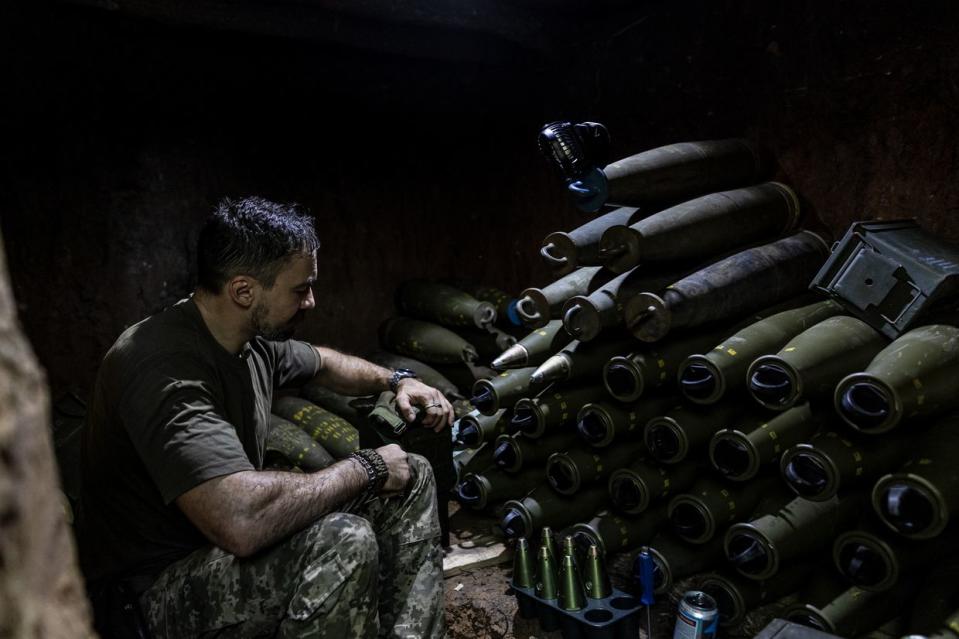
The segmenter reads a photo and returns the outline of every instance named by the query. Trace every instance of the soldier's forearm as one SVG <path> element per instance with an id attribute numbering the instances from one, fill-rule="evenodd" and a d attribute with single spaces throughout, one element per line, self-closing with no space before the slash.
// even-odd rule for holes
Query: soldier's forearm
<path id="1" fill-rule="evenodd" d="M 315 378 L 316 382 L 338 393 L 349 395 L 367 395 L 381 392 L 388 389 L 388 381 L 391 374 L 390 370 L 354 356 L 349 355 L 324 347 L 314 346 L 321 359 L 320 369 Z"/>
<path id="2" fill-rule="evenodd" d="M 278 471 L 244 471 L 209 480 L 178 498 L 177 503 L 191 521 L 216 545 L 238 556 L 249 556 L 293 534 L 361 493 L 369 482 L 366 472 L 358 462 L 346 459 L 316 473 L 302 474 Z"/>

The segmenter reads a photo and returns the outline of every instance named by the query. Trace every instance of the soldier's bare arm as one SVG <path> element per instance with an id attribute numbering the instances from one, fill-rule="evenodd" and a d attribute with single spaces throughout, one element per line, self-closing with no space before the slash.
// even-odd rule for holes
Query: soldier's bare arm
<path id="1" fill-rule="evenodd" d="M 293 534 L 362 492 L 368 484 L 368 474 L 357 461 L 346 459 L 316 473 L 302 474 L 277 471 L 243 471 L 211 479 L 191 489 L 176 499 L 177 505 L 197 528 L 215 545 L 237 556 L 247 557 Z M 389 445 L 376 449 L 388 466 L 389 476 L 380 492 L 390 494 L 403 490 L 409 481 L 410 472 L 406 453 L 397 445 Z"/>
<path id="2" fill-rule="evenodd" d="M 326 347 L 314 346 L 320 358 L 320 367 L 314 381 L 336 392 L 348 395 L 365 395 L 382 392 L 388 389 L 388 382 L 392 371 L 379 365 L 374 364 L 356 356 L 348 355 Z"/>
<path id="3" fill-rule="evenodd" d="M 392 371 L 357 357 L 341 353 L 330 348 L 314 346 L 321 359 L 320 369 L 313 381 L 337 392 L 348 395 L 364 395 L 382 392 L 388 388 L 388 382 Z M 412 406 L 418 406 L 427 411 L 422 424 L 438 431 L 453 422 L 454 416 L 452 406 L 441 392 L 415 379 L 405 379 L 400 381 L 397 390 L 397 405 L 404 419 L 411 422 L 415 416 Z"/>

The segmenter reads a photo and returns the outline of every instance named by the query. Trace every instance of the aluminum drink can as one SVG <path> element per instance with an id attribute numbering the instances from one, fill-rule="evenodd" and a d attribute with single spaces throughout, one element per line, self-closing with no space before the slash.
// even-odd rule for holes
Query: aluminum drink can
<path id="1" fill-rule="evenodd" d="M 719 614 L 716 601 L 709 595 L 701 591 L 687 591 L 683 596 L 679 604 L 673 639 L 714 639 L 717 631 Z"/>

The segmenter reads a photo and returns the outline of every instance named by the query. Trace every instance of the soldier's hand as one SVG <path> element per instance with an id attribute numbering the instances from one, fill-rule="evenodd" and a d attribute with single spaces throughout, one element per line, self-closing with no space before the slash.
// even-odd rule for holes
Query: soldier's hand
<path id="1" fill-rule="evenodd" d="M 407 453 L 398 444 L 390 444 L 376 449 L 376 451 L 383 459 L 386 464 L 389 473 L 388 477 L 380 492 L 387 495 L 402 492 L 406 487 L 410 479 L 410 470 Z"/>
<path id="2" fill-rule="evenodd" d="M 454 419 L 454 412 L 451 404 L 440 391 L 425 384 L 415 378 L 405 378 L 398 383 L 396 394 L 396 404 L 402 417 L 408 422 L 414 421 L 416 414 L 412 406 L 418 406 L 422 409 L 423 415 L 422 424 L 439 432 L 445 427 L 452 424 Z"/>

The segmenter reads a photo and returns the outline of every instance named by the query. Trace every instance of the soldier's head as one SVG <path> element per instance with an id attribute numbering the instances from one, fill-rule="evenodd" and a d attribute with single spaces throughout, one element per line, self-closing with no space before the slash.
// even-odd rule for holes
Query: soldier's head
<path id="1" fill-rule="evenodd" d="M 314 229 L 312 218 L 300 211 L 296 205 L 275 203 L 259 197 L 249 197 L 241 199 L 223 199 L 201 229 L 197 249 L 198 291 L 219 297 L 247 318 L 254 332 L 269 339 L 288 339 L 306 311 L 314 306 L 312 285 L 316 277 L 315 253 L 319 245 Z"/>

